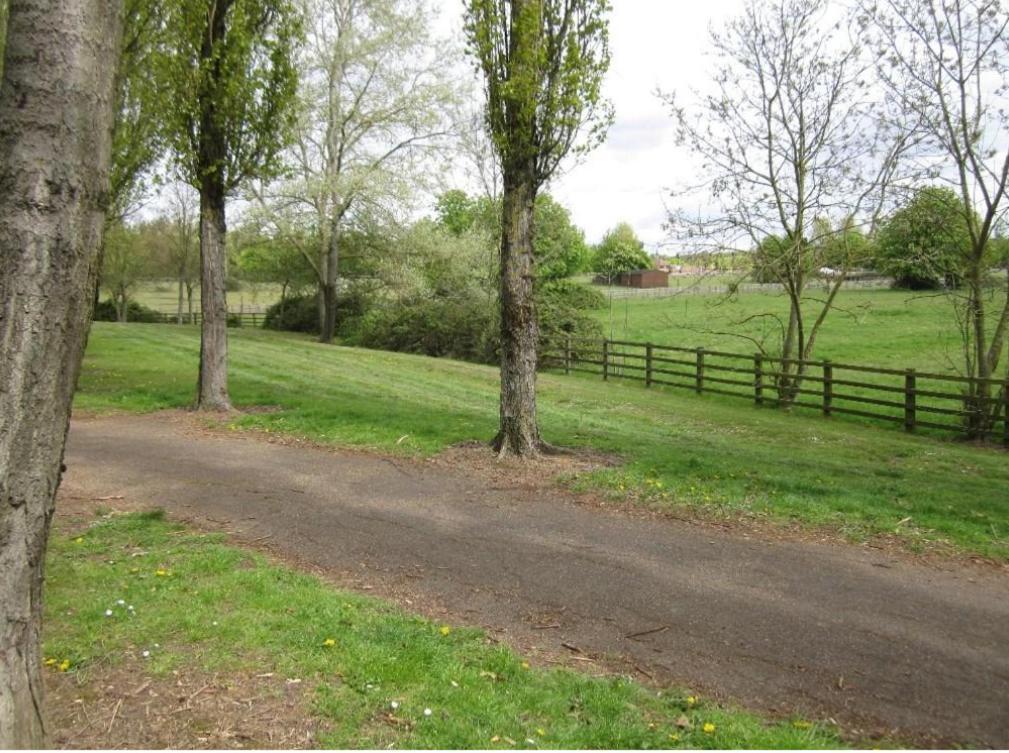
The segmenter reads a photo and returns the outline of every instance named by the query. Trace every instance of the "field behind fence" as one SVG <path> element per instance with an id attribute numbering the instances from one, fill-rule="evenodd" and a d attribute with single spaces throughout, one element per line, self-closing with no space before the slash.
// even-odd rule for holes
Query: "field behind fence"
<path id="1" fill-rule="evenodd" d="M 723 351 L 620 340 L 563 337 L 542 340 L 541 359 L 546 368 L 642 383 L 646 387 L 658 386 L 693 390 L 698 394 L 712 394 L 750 401 L 759 406 L 782 406 L 818 411 L 825 416 L 849 416 L 900 425 L 908 432 L 924 429 L 966 435 L 973 412 L 968 408 L 967 394 L 977 394 L 977 385 L 987 383 L 990 396 L 982 408 L 992 419 L 981 423 L 981 435 L 1009 443 L 1009 378 L 981 380 L 977 378 L 925 372 L 911 369 L 882 368 L 823 360 L 784 359 L 760 353 L 749 355 Z M 795 368 L 805 369 L 793 398 L 782 402 L 776 387 L 780 378 L 795 378 Z M 229 313 L 229 326 L 263 327 L 264 314 L 255 312 Z M 183 324 L 201 324 L 201 314 L 183 315 Z M 178 323 L 175 313 L 160 312 L 165 323 Z M 788 374 L 781 367 L 788 362 Z"/>
<path id="2" fill-rule="evenodd" d="M 990 395 L 979 409 L 992 418 L 981 423 L 980 435 L 998 439 L 1009 447 L 1009 378 L 980 380 L 976 378 L 859 365 L 820 360 L 784 359 L 760 353 L 750 355 L 700 348 L 688 348 L 629 341 L 565 337 L 544 340 L 541 351 L 545 367 L 600 376 L 603 380 L 620 379 L 638 381 L 646 387 L 659 386 L 685 389 L 746 400 L 758 405 L 780 405 L 817 411 L 826 417 L 841 415 L 892 423 L 912 432 L 920 428 L 966 435 L 974 414 L 966 395 L 977 394 L 977 386 L 985 384 Z M 777 388 L 779 379 L 794 379 L 797 367 L 805 371 L 792 399 L 781 400 Z"/>

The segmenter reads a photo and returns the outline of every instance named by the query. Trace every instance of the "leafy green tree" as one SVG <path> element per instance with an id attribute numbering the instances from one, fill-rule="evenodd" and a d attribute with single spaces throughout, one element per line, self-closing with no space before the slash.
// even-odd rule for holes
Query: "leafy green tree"
<path id="1" fill-rule="evenodd" d="M 652 260 L 645 250 L 643 242 L 639 239 L 631 226 L 626 223 L 621 223 L 607 232 L 593 254 L 592 270 L 613 279 L 621 274 L 629 271 L 652 268 Z"/>
<path id="2" fill-rule="evenodd" d="M 897 210 L 886 222 L 880 230 L 877 241 L 877 265 L 880 270 L 894 278 L 896 286 L 911 289 L 937 289 L 943 287 L 958 287 L 962 282 L 966 264 L 971 250 L 971 239 L 962 200 L 952 189 L 936 186 L 919 189 L 907 205 Z"/>
<path id="3" fill-rule="evenodd" d="M 108 227 L 105 234 L 102 285 L 111 297 L 116 309 L 117 321 L 126 323 L 129 302 L 133 291 L 140 282 L 156 277 L 159 270 L 159 261 L 166 259 L 168 246 L 171 241 L 171 228 L 166 220 L 155 220 L 133 226 L 116 223 Z"/>
<path id="4" fill-rule="evenodd" d="M 250 179 L 272 176 L 279 168 L 278 154 L 288 144 L 295 117 L 294 103 L 298 75 L 291 56 L 301 33 L 301 21 L 292 0 L 166 0 L 163 9 L 171 54 L 162 58 L 166 129 L 183 177 L 199 191 L 202 325 L 198 409 L 230 410 L 227 382 L 226 219 L 226 199 Z"/>
<path id="5" fill-rule="evenodd" d="M 548 447 L 541 439 L 536 412 L 536 371 L 539 340 L 534 294 L 534 210 L 537 194 L 571 151 L 586 151 L 602 141 L 612 119 L 612 110 L 600 91 L 610 60 L 608 41 L 609 0 L 466 0 L 466 28 L 470 51 L 482 71 L 487 99 L 487 125 L 499 158 L 503 183 L 503 198 L 500 264 L 501 350 L 500 430 L 493 443 L 498 453 L 532 457 Z M 578 145 L 580 134 L 586 138 Z"/>
<path id="6" fill-rule="evenodd" d="M 286 154 L 290 169 L 287 181 L 255 188 L 257 197 L 276 233 L 307 241 L 302 247 L 317 275 L 321 298 L 320 342 L 330 342 L 336 331 L 337 298 L 343 273 L 342 259 L 351 235 L 380 217 L 394 223 L 407 213 L 418 189 L 438 173 L 426 156 L 441 147 L 452 129 L 451 108 L 458 96 L 452 51 L 433 34 L 432 13 L 428 0 L 298 0 L 308 23 L 307 39 L 297 58 L 302 72 L 299 103 L 302 114 L 296 130 L 296 145 Z"/>
<path id="7" fill-rule="evenodd" d="M 583 231 L 572 223 L 569 211 L 549 194 L 540 192 L 536 199 L 534 210 L 535 236 L 533 243 L 535 279 L 541 283 L 568 277 L 588 269 L 592 253 L 585 241 Z M 482 197 L 474 198 L 459 190 L 452 190 L 440 195 L 436 205 L 436 216 L 443 227 L 457 237 L 474 230 L 484 233 L 497 245 L 501 243 L 501 202 Z"/>

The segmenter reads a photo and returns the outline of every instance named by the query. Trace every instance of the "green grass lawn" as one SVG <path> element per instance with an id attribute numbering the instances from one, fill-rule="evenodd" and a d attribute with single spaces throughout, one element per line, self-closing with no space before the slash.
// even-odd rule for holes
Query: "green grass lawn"
<path id="1" fill-rule="evenodd" d="M 912 368 L 933 373 L 963 373 L 962 347 L 951 302 L 941 295 L 884 289 L 853 289 L 842 290 L 818 337 L 814 358 L 861 365 L 894 368 Z M 612 338 L 686 347 L 701 347 L 751 354 L 758 350 L 754 344 L 737 335 L 745 335 L 760 340 L 766 337 L 768 346 L 775 344 L 774 333 L 780 331 L 780 324 L 768 317 L 751 318 L 771 312 L 787 321 L 788 301 L 782 293 L 751 293 L 736 296 L 687 294 L 663 299 L 635 298 L 616 300 L 593 314 Z M 818 312 L 818 305 L 812 301 L 807 307 L 807 317 L 811 323 Z M 822 297 L 822 291 L 810 291 L 810 297 Z M 1003 294 L 993 299 L 992 306 L 1005 299 Z"/>
<path id="2" fill-rule="evenodd" d="M 372 598 L 335 590 L 313 577 L 269 564 L 256 554 L 224 545 L 218 535 L 197 535 L 165 522 L 157 513 L 98 517 L 81 535 L 54 534 L 49 549 L 44 652 L 49 670 L 76 673 L 81 682 L 101 681 L 102 669 L 150 653 L 145 664 L 152 675 L 171 679 L 173 671 L 277 673 L 277 683 L 296 677 L 311 685 L 311 712 L 323 720 L 320 745 L 342 748 L 817 748 L 836 748 L 842 744 L 830 729 L 798 719 L 772 723 L 692 697 L 687 691 L 652 691 L 623 678 L 593 678 L 563 669 L 547 670 L 532 667 L 513 651 L 488 642 L 480 630 L 436 625 Z"/>
<path id="3" fill-rule="evenodd" d="M 573 487 L 597 489 L 614 499 L 662 510 L 687 510 L 704 516 L 753 519 L 825 528 L 857 541 L 876 534 L 892 535 L 913 549 L 941 546 L 1009 561 L 1009 457 L 1005 452 L 920 436 L 908 436 L 894 429 L 754 407 L 748 403 L 591 378 L 545 374 L 540 379 L 540 416 L 545 438 L 554 443 L 617 453 L 626 463 L 568 480 Z M 394 353 L 321 345 L 307 338 L 249 329 L 231 330 L 231 392 L 238 406 L 271 405 L 280 409 L 236 416 L 232 426 L 288 433 L 331 444 L 360 446 L 398 453 L 431 454 L 460 441 L 492 438 L 497 425 L 498 385 L 496 368 Z M 193 401 L 200 333 L 190 326 L 97 324 L 93 327 L 75 406 L 80 409 L 146 411 L 190 405 Z"/>
<path id="4" fill-rule="evenodd" d="M 229 312 L 236 313 L 243 311 L 260 311 L 280 300 L 281 289 L 280 285 L 246 283 L 242 284 L 241 289 L 227 292 Z M 162 281 L 150 281 L 139 284 L 131 292 L 130 297 L 143 305 L 163 313 L 173 313 L 177 310 L 178 300 L 178 288 L 176 282 L 169 280 Z M 201 311 L 200 291 L 198 285 L 194 292 L 194 312 Z M 107 293 L 103 290 L 102 297 L 106 297 Z M 184 300 L 184 311 L 188 310 Z"/>

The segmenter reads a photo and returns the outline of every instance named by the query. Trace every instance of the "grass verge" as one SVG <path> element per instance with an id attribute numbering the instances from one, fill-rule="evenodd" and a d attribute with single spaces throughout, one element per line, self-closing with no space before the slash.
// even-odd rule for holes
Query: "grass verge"
<path id="1" fill-rule="evenodd" d="M 657 510 L 685 510 L 693 514 L 731 519 L 745 518 L 825 529 L 856 541 L 883 534 L 914 550 L 947 550 L 1009 561 L 1009 463 L 1005 452 L 903 433 L 870 425 L 753 408 L 736 401 L 594 379 L 545 374 L 540 377 L 540 417 L 545 436 L 550 442 L 618 454 L 626 463 L 567 480 L 574 486 Z M 230 374 L 232 397 L 238 406 L 271 405 L 278 409 L 234 416 L 231 426 L 303 436 L 322 443 L 359 446 L 397 453 L 432 454 L 461 441 L 491 438 L 497 426 L 498 370 L 484 366 L 400 354 L 320 345 L 306 338 L 256 330 L 232 330 Z M 75 406 L 92 411 L 148 411 L 192 404 L 199 346 L 198 329 L 168 325 L 97 324 L 93 327 Z"/>
<path id="2" fill-rule="evenodd" d="M 158 513 L 101 516 L 79 535 L 54 534 L 49 549 L 44 650 L 49 671 L 77 673 L 82 681 L 101 680 L 102 670 L 129 661 L 143 661 L 149 674 L 156 677 L 184 671 L 276 673 L 277 684 L 295 677 L 312 686 L 311 713 L 321 718 L 319 745 L 343 748 L 774 748 L 833 748 L 842 745 L 829 729 L 801 720 L 772 722 L 690 697 L 686 692 L 649 690 L 625 678 L 588 677 L 565 669 L 544 670 L 530 666 L 511 650 L 489 642 L 480 630 L 436 625 L 375 599 L 335 590 L 313 577 L 269 564 L 259 555 L 225 545 L 219 535 L 196 534 L 165 521 Z"/>

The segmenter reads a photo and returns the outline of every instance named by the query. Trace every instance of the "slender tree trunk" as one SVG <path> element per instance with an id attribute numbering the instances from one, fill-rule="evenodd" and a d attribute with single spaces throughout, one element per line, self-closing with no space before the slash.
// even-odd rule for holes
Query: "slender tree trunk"
<path id="1" fill-rule="evenodd" d="M 340 239 L 339 229 L 334 222 L 329 234 L 327 254 L 325 282 L 321 287 L 323 314 L 320 336 L 320 343 L 331 343 L 335 335 L 336 323 L 337 291 L 338 287 Z"/>
<path id="2" fill-rule="evenodd" d="M 182 278 L 183 273 L 181 269 L 179 272 L 178 287 L 177 314 L 177 324 L 180 325 L 183 323 L 184 292 L 184 282 Z"/>
<path id="3" fill-rule="evenodd" d="M 108 0 L 12 0 L 0 103 L 0 428 L 0 749 L 41 747 L 45 745 L 40 652 L 43 564 L 56 491 L 59 484 L 71 403 L 87 335 L 108 198 L 113 104 L 113 78 L 121 25 L 120 3 Z"/>
<path id="4" fill-rule="evenodd" d="M 121 287 L 116 290 L 115 298 L 117 318 L 117 322 L 122 323 L 126 323 L 127 319 L 127 296 L 125 291 Z"/>
<path id="5" fill-rule="evenodd" d="M 188 282 L 186 284 L 187 306 L 188 323 L 192 324 L 194 321 L 194 312 L 193 299 L 194 285 Z"/>
<path id="6" fill-rule="evenodd" d="M 991 385 L 984 381 L 991 376 L 987 345 L 983 281 L 984 269 L 982 259 L 983 253 L 976 256 L 967 277 L 967 283 L 969 288 L 968 303 L 969 324 L 973 343 L 974 374 L 979 379 L 972 384 L 967 403 L 968 419 L 968 434 L 973 437 L 982 438 L 990 426 L 991 414 Z"/>
<path id="7" fill-rule="evenodd" d="M 201 270 L 201 298 L 202 320 L 199 385 L 197 409 L 215 411 L 231 410 L 227 377 L 228 351 L 225 248 L 226 229 L 224 192 L 206 180 L 201 192 L 200 238 Z"/>
<path id="8" fill-rule="evenodd" d="M 500 254 L 501 314 L 501 357 L 500 430 L 492 445 L 502 455 L 528 456 L 537 454 L 544 448 L 537 423 L 536 393 L 538 328 L 534 297 L 534 267 L 533 252 L 535 185 L 530 175 L 506 176 L 503 203 L 502 241 Z"/>

